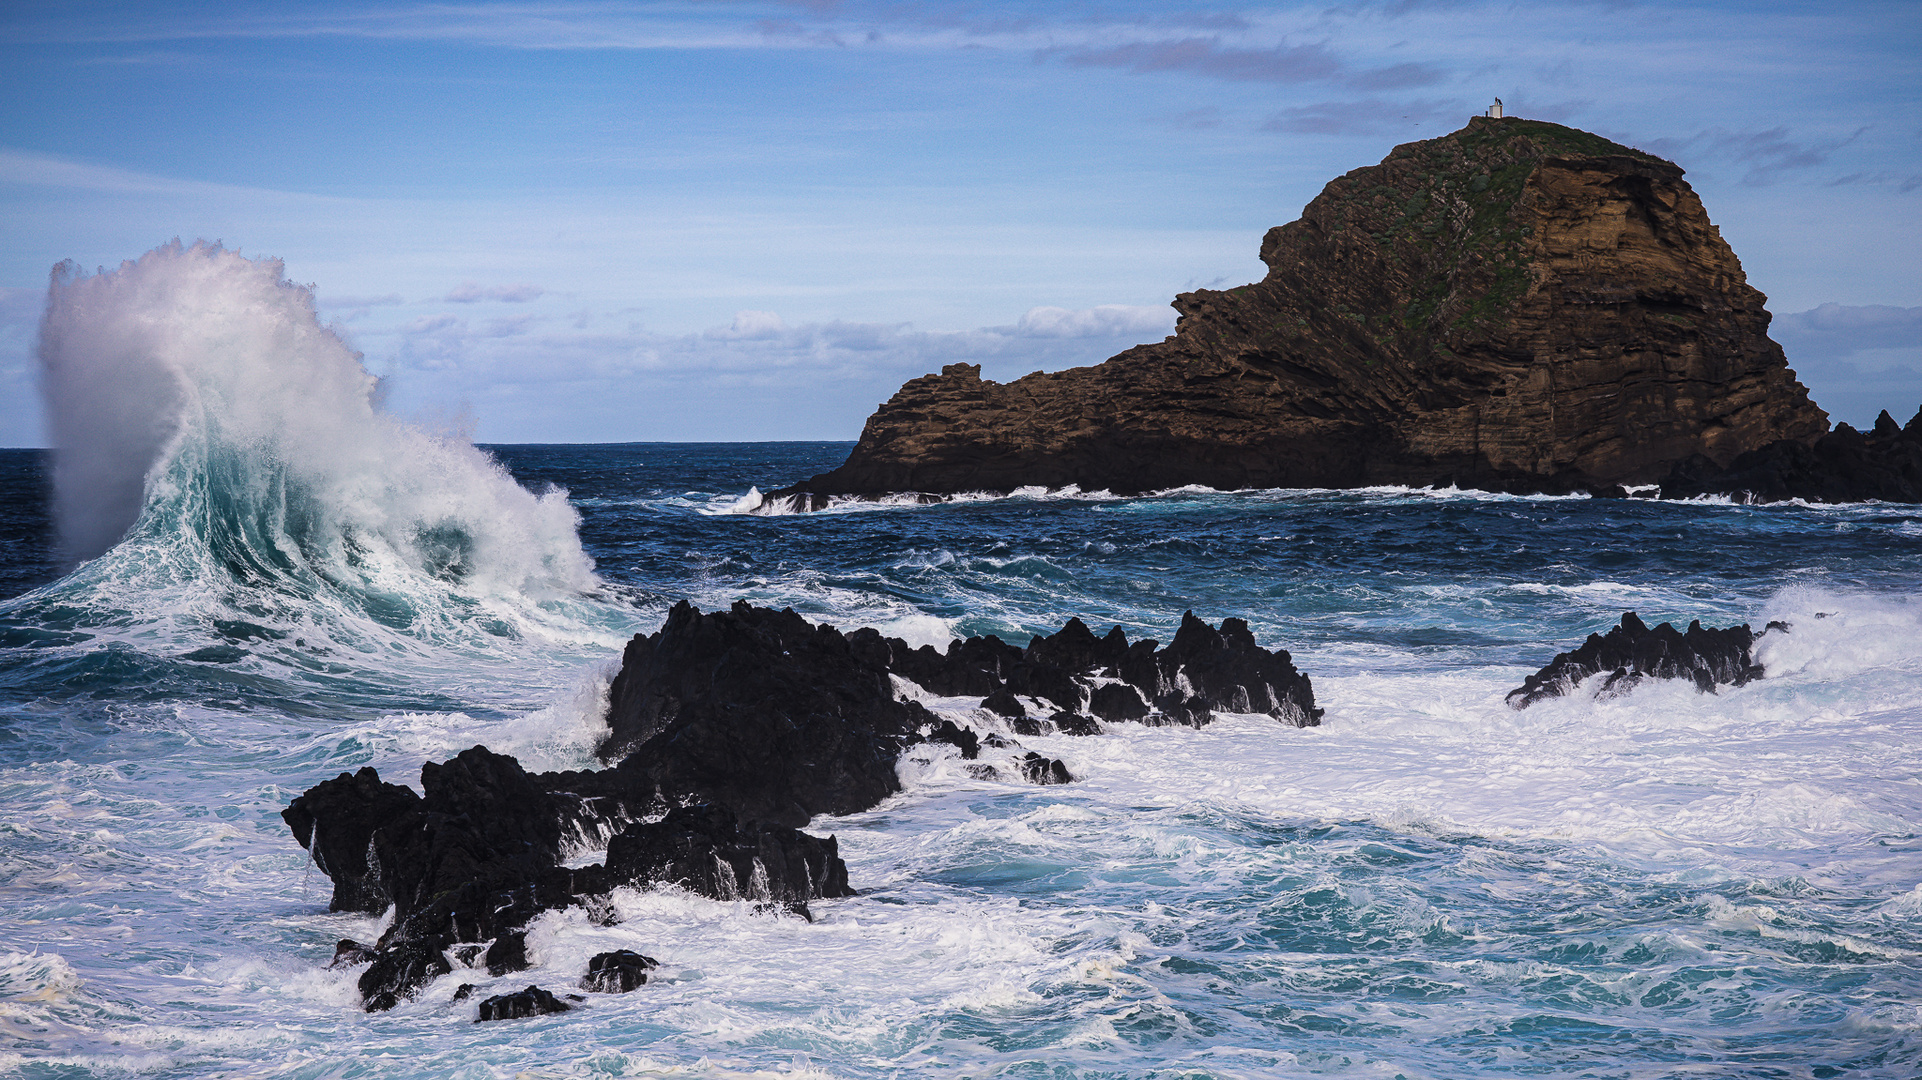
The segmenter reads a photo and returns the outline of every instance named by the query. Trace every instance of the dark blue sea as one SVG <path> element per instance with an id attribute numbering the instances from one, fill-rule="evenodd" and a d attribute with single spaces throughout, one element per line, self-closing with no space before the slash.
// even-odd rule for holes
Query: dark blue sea
<path id="1" fill-rule="evenodd" d="M 37 1077 L 1757 1077 L 1916 1077 L 1922 1065 L 1922 506 L 1671 503 L 1410 490 L 1170 491 L 1138 498 L 1067 490 L 779 515 L 757 493 L 839 464 L 849 443 L 476 446 L 381 413 L 357 357 L 326 335 L 235 334 L 222 320 L 304 329 L 297 292 L 216 261 L 206 294 L 264 296 L 115 330 L 154 358 L 141 399 L 171 419 L 142 436 L 0 455 L 0 1076 Z M 743 599 L 928 643 L 990 631 L 1018 642 L 1073 617 L 1166 641 L 1184 613 L 1247 619 L 1263 645 L 1289 648 L 1327 714 L 1318 729 L 1235 715 L 1200 730 L 1115 725 L 1098 738 L 1023 737 L 1080 779 L 1059 788 L 979 780 L 939 753 L 903 763 L 904 792 L 868 813 L 811 823 L 838 838 L 859 896 L 817 904 L 813 924 L 668 890 L 620 892 L 611 927 L 571 909 L 542 916 L 529 938 L 533 972 L 443 979 L 390 1013 L 362 1013 L 351 969 L 328 969 L 337 938 L 373 939 L 382 919 L 326 913 L 330 888 L 278 815 L 307 786 L 363 765 L 414 784 L 421 765 L 481 742 L 538 769 L 589 767 L 618 650 L 684 598 L 705 609 Z M 1767 677 L 1738 689 L 1651 684 L 1607 701 L 1582 692 L 1516 712 L 1504 692 L 1629 609 L 1657 621 L 1791 625 L 1758 646 Z M 616 947 L 660 958 L 655 980 L 557 1017 L 479 1025 L 454 986 L 569 988 L 590 955 Z M 109 383 L 50 377 L 50 410 L 83 416 Z M 925 700 L 984 731 L 996 722 L 967 699 Z"/>

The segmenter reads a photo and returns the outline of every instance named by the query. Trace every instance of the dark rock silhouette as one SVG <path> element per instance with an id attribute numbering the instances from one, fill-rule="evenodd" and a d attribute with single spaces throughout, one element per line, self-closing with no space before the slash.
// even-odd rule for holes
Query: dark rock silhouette
<path id="1" fill-rule="evenodd" d="M 353 940 L 343 938 L 338 941 L 333 959 L 328 966 L 334 968 L 345 966 L 355 966 L 372 961 L 377 954 L 376 948 Z"/>
<path id="2" fill-rule="evenodd" d="M 495 977 L 529 967 L 525 925 L 543 911 L 580 904 L 597 920 L 615 917 L 606 895 L 616 887 L 667 884 L 715 899 L 759 901 L 811 917 L 810 901 L 854 895 L 835 840 L 797 831 L 815 814 L 865 811 L 900 788 L 896 766 L 905 750 L 928 742 L 952 745 L 965 760 L 1020 747 L 997 734 L 977 732 L 895 695 L 893 676 L 901 675 L 942 694 L 980 694 L 1023 718 L 1009 721 L 1015 729 L 1097 735 L 1101 725 L 1078 710 L 1091 702 L 1113 721 L 1205 724 L 1215 709 L 1264 712 L 1294 725 L 1317 722 L 1311 686 L 1283 651 L 1262 650 L 1241 620 L 1226 619 L 1218 630 L 1188 614 L 1170 647 L 1128 641 L 1119 627 L 1097 639 L 1079 619 L 1018 649 L 991 636 L 952 642 L 943 654 L 864 629 L 845 635 L 795 614 L 742 605 L 706 615 L 684 603 L 676 606 L 659 632 L 634 637 L 610 691 L 609 736 L 601 753 L 620 760 L 602 771 L 529 774 L 514 758 L 474 746 L 449 761 L 422 766 L 420 796 L 366 768 L 322 782 L 292 801 L 282 816 L 335 886 L 335 909 L 395 913 L 392 925 L 368 954 L 358 983 L 367 1009 L 387 1009 L 459 964 L 482 965 Z M 1072 781 L 1064 762 L 1010 752 L 1010 771 L 1037 785 Z M 561 865 L 568 852 L 606 846 L 604 863 L 574 868 Z M 1062 705 L 1047 722 L 1027 718 L 1020 696 Z M 1001 775 L 984 762 L 975 776 Z"/>
<path id="3" fill-rule="evenodd" d="M 393 904 L 396 916 L 358 982 L 369 1010 L 389 1009 L 424 984 L 453 970 L 445 954 L 460 949 L 496 976 L 529 967 L 523 927 L 544 910 L 595 902 L 616 887 L 670 883 L 718 899 L 756 896 L 762 878 L 770 881 L 769 899 L 805 908 L 806 900 L 851 894 L 833 841 L 763 824 L 738 829 L 726 809 L 677 808 L 659 823 L 627 823 L 660 803 L 656 791 L 623 772 L 527 774 L 515 759 L 475 746 L 448 762 L 423 766 L 424 797 L 411 804 L 392 798 L 372 770 L 326 782 L 296 800 L 308 837 L 344 835 L 349 824 L 366 836 L 362 867 L 347 867 L 359 889 L 373 883 L 383 890 L 377 909 Z M 569 869 L 560 865 L 566 836 L 606 832 L 624 826 L 609 842 L 609 863 Z M 369 807 L 346 797 L 356 791 L 394 816 L 375 822 Z M 679 875 L 678 866 L 704 865 L 709 874 Z M 736 880 L 723 882 L 716 868 L 724 864 L 736 870 Z"/>
<path id="4" fill-rule="evenodd" d="M 335 883 L 329 910 L 383 914 L 392 901 L 391 893 L 382 880 L 379 862 L 369 856 L 373 834 L 383 826 L 417 811 L 421 800 L 409 787 L 382 782 L 374 769 L 365 766 L 353 774 L 343 773 L 295 798 L 280 814 L 301 845 L 307 848 L 316 866 Z M 316 822 L 324 822 L 326 827 L 316 830 Z"/>
<path id="5" fill-rule="evenodd" d="M 537 986 L 529 986 L 524 990 L 488 998 L 481 1002 L 478 1008 L 477 1022 L 525 1018 L 570 1011 L 572 1006 L 558 999 L 551 993 Z"/>
<path id="6" fill-rule="evenodd" d="M 609 843 L 605 868 L 613 880 L 679 885 L 700 895 L 727 900 L 742 899 L 775 902 L 808 917 L 807 900 L 854 896 L 834 838 L 819 838 L 790 829 L 759 823 L 741 824 L 727 807 L 713 803 L 674 808 L 661 822 L 631 825 Z"/>
<path id="7" fill-rule="evenodd" d="M 580 983 L 581 989 L 602 993 L 625 993 L 647 983 L 647 971 L 658 968 L 658 960 L 629 950 L 598 953 L 590 959 L 586 973 Z"/>
<path id="8" fill-rule="evenodd" d="M 1020 760 L 1019 767 L 1024 778 L 1032 783 L 1044 785 L 1071 783 L 1074 779 L 1060 760 L 1047 758 L 1035 752 L 1029 752 Z"/>
<path id="9" fill-rule="evenodd" d="M 1459 132 L 1397 147 L 1383 161 L 1332 180 L 1295 221 L 1268 231 L 1259 252 L 1269 272 L 1255 284 L 1178 295 L 1176 334 L 1089 367 L 1029 375 L 1006 384 L 982 380 L 979 365 L 957 363 L 907 383 L 868 419 L 858 443 L 841 467 L 769 494 L 769 501 L 808 510 L 836 496 L 1012 490 L 1025 484 L 1133 493 L 1199 483 L 1217 488 L 1456 484 L 1493 490 L 1566 492 L 1660 481 L 1672 464 L 1699 454 L 1718 464 L 1781 439 L 1810 444 L 1829 426 L 1767 333 L 1770 313 L 1676 165 L 1586 132 L 1530 119 L 1477 117 Z"/>
<path id="10" fill-rule="evenodd" d="M 1627 692 L 1646 678 L 1689 679 L 1703 692 L 1713 692 L 1717 685 L 1741 686 L 1763 675 L 1763 668 L 1752 660 L 1750 649 L 1756 637 L 1747 624 L 1721 629 L 1703 628 L 1699 621 L 1691 621 L 1685 633 L 1664 622 L 1651 630 L 1632 612 L 1626 612 L 1619 625 L 1604 634 L 1592 634 L 1578 649 L 1560 654 L 1505 698 L 1512 707 L 1521 709 L 1546 698 L 1566 695 L 1590 676 L 1608 673 L 1594 691 L 1598 697 L 1613 697 Z M 1781 623 L 1771 623 L 1770 630 L 1788 628 Z"/>
<path id="11" fill-rule="evenodd" d="M 858 647 L 833 627 L 812 625 L 791 610 L 777 611 L 737 603 L 730 612 L 702 613 L 685 602 L 675 605 L 660 631 L 631 640 L 610 691 L 609 736 L 599 751 L 604 759 L 621 761 L 620 768 L 658 787 L 668 798 L 723 802 L 746 819 L 799 827 L 818 814 L 844 814 L 867 809 L 900 788 L 894 766 L 903 745 L 936 719 L 922 706 L 895 698 L 884 658 Z"/>
<path id="12" fill-rule="evenodd" d="M 1725 495 L 1742 501 L 1764 503 L 1795 499 L 1826 503 L 1871 501 L 1922 503 L 1922 409 L 1904 426 L 1899 426 L 1885 409 L 1869 434 L 1842 423 L 1811 446 L 1795 440 L 1781 440 L 1737 456 L 1724 468 L 1699 455 L 1677 464 L 1661 485 L 1662 498 L 1674 498 Z"/>

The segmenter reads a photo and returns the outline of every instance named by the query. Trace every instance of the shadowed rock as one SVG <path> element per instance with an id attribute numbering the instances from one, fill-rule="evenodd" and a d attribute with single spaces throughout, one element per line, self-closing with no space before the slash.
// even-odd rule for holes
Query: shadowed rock
<path id="1" fill-rule="evenodd" d="M 774 826 L 737 827 L 725 808 L 679 808 L 661 822 L 626 824 L 659 801 L 651 786 L 621 786 L 634 778 L 616 769 L 598 773 L 527 774 L 514 758 L 475 747 L 444 763 L 425 765 L 422 775 L 426 795 L 411 804 L 391 798 L 371 770 L 325 783 L 322 797 L 299 799 L 310 836 L 340 833 L 333 813 L 367 832 L 367 861 L 379 871 L 359 877 L 382 888 L 381 910 L 391 903 L 396 915 L 358 982 L 367 1009 L 388 1009 L 451 969 L 449 951 L 484 962 L 490 974 L 499 975 L 528 967 L 524 926 L 541 911 L 581 904 L 593 908 L 612 888 L 670 882 L 717 899 L 760 897 L 804 907 L 808 900 L 851 894 L 833 841 Z M 560 866 L 566 836 L 605 831 L 625 825 L 609 842 L 610 864 L 571 868 Z M 358 791 L 396 815 L 378 824 L 369 809 L 346 796 Z M 586 807 L 609 815 L 590 830 Z M 698 865 L 707 873 L 680 873 Z"/>
<path id="2" fill-rule="evenodd" d="M 524 990 L 488 998 L 480 1003 L 476 1022 L 515 1019 L 570 1011 L 572 1006 L 558 999 L 552 994 L 537 986 L 529 986 Z"/>
<path id="3" fill-rule="evenodd" d="M 1871 501 L 1922 503 L 1922 409 L 1904 426 L 1899 426 L 1885 409 L 1869 434 L 1842 423 L 1811 446 L 1795 440 L 1781 440 L 1737 456 L 1725 469 L 1699 455 L 1677 464 L 1660 486 L 1663 498 L 1686 498 L 1722 494 L 1741 501 L 1764 503 L 1796 499 L 1826 503 Z"/>
<path id="4" fill-rule="evenodd" d="M 681 603 L 656 634 L 635 636 L 611 689 L 605 756 L 626 755 L 603 771 L 530 774 L 513 758 L 476 747 L 421 769 L 421 797 L 367 769 L 320 783 L 294 800 L 282 815 L 335 885 L 335 909 L 395 913 L 358 982 L 367 1009 L 388 1009 L 455 965 L 483 964 L 495 976 L 530 967 L 524 927 L 542 911 L 579 904 L 598 922 L 615 918 L 607 893 L 618 887 L 668 884 L 711 898 L 761 901 L 808 915 L 811 900 L 853 895 L 835 840 L 797 831 L 814 814 L 865 811 L 900 788 L 896 766 L 905 748 L 928 739 L 954 745 L 970 761 L 989 749 L 1019 749 L 992 733 L 989 738 L 895 695 L 894 676 L 925 680 L 936 693 L 979 692 L 1024 715 L 1018 695 L 1066 704 L 1046 727 L 1070 734 L 1098 735 L 1101 727 L 1078 707 L 1095 698 L 1113 718 L 1203 724 L 1211 707 L 1266 712 L 1291 722 L 1316 715 L 1311 689 L 1283 652 L 1262 651 L 1239 619 L 1213 628 L 1188 615 L 1169 649 L 1128 641 L 1119 627 L 1098 639 L 1078 620 L 1020 650 L 991 636 L 953 642 L 943 654 L 864 629 L 848 635 L 808 623 L 793 612 L 749 607 L 705 614 Z M 1061 761 L 1030 754 L 1011 763 L 1031 783 L 1065 783 L 1073 779 Z M 606 862 L 572 869 L 560 864 L 568 853 L 606 845 Z M 1018 730 L 1043 730 L 1040 720 L 1012 720 Z"/>
<path id="5" fill-rule="evenodd" d="M 610 879 L 624 883 L 676 885 L 710 898 L 775 902 L 808 917 L 808 900 L 853 896 L 835 838 L 816 837 L 787 828 L 759 823 L 741 824 L 729 809 L 717 803 L 675 808 L 661 822 L 632 825 L 610 842 L 605 867 Z"/>
<path id="6" fill-rule="evenodd" d="M 1747 624 L 1721 629 L 1704 628 L 1698 621 L 1691 621 L 1686 632 L 1679 632 L 1667 621 L 1651 629 L 1632 612 L 1625 613 L 1618 626 L 1603 634 L 1592 634 L 1578 649 L 1560 654 L 1505 698 L 1517 710 L 1549 697 L 1567 695 L 1591 676 L 1606 673 L 1606 678 L 1594 690 L 1597 696 L 1610 697 L 1626 693 L 1645 678 L 1688 679 L 1702 692 L 1713 692 L 1717 685 L 1741 686 L 1763 675 L 1763 667 L 1752 660 L 1750 650 L 1756 637 Z"/>
<path id="7" fill-rule="evenodd" d="M 1031 783 L 1042 785 L 1071 783 L 1074 779 L 1061 760 L 1046 758 L 1036 752 L 1029 752 L 1020 760 L 1019 765 L 1023 777 Z"/>
<path id="8" fill-rule="evenodd" d="M 583 990 L 602 993 L 625 993 L 647 983 L 647 971 L 658 968 L 658 962 L 652 958 L 629 950 L 598 953 L 590 959 L 586 973 L 579 984 Z"/>
<path id="9" fill-rule="evenodd" d="M 900 789 L 894 766 L 902 748 L 937 719 L 917 703 L 896 699 L 885 656 L 856 648 L 834 627 L 812 625 L 791 610 L 775 611 L 738 603 L 728 612 L 703 613 L 684 602 L 674 606 L 660 631 L 631 640 L 610 690 L 609 735 L 598 752 L 658 788 L 670 799 L 722 802 L 744 818 L 798 827 L 817 814 L 844 814 L 867 809 Z"/>

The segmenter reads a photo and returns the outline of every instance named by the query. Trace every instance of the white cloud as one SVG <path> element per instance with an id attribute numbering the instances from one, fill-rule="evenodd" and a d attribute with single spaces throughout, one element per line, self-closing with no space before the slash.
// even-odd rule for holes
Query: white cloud
<path id="1" fill-rule="evenodd" d="M 781 317 L 773 311 L 743 310 L 736 313 L 729 327 L 712 328 L 704 332 L 704 336 L 713 340 L 767 340 L 777 338 L 787 329 Z"/>
<path id="2" fill-rule="evenodd" d="M 466 281 L 454 289 L 444 298 L 447 302 L 460 303 L 472 303 L 482 301 L 493 301 L 511 303 L 524 303 L 537 299 L 547 291 L 541 286 L 526 284 L 501 285 L 484 287 L 473 281 Z"/>
<path id="3" fill-rule="evenodd" d="M 1846 305 L 1830 302 L 1806 311 L 1778 316 L 1771 325 L 1771 334 L 1795 356 L 1839 358 L 1873 350 L 1905 349 L 1922 350 L 1922 307 L 1901 307 L 1885 305 Z"/>
<path id="4" fill-rule="evenodd" d="M 1002 328 L 1002 332 L 1029 338 L 1076 338 L 1148 335 L 1164 336 L 1174 331 L 1175 313 L 1167 306 L 1100 305 L 1092 308 L 1075 310 L 1045 306 L 1030 308 L 1012 328 Z"/>
<path id="5" fill-rule="evenodd" d="M 330 309 L 358 309 L 382 306 L 396 306 L 405 302 L 399 294 L 390 294 L 375 296 L 337 296 L 329 294 L 316 294 L 317 306 Z"/>

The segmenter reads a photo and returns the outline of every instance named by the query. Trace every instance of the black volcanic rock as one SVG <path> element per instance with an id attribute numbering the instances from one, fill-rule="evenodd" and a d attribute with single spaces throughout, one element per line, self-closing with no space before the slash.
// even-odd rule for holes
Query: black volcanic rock
<path id="1" fill-rule="evenodd" d="M 488 998 L 479 1004 L 477 1022 L 518 1019 L 570 1011 L 572 1006 L 558 999 L 551 993 L 537 986 L 529 986 L 524 990 Z"/>
<path id="2" fill-rule="evenodd" d="M 964 760 L 975 760 L 979 756 L 981 741 L 977 733 L 954 724 L 951 720 L 942 719 L 938 722 L 928 736 L 929 742 L 939 742 L 954 746 L 959 750 Z"/>
<path id="3" fill-rule="evenodd" d="M 867 809 L 900 789 L 894 766 L 902 747 L 936 719 L 917 703 L 896 699 L 885 661 L 870 649 L 858 650 L 835 627 L 811 625 L 790 609 L 778 612 L 737 602 L 731 611 L 704 614 L 685 602 L 675 605 L 660 631 L 631 640 L 610 691 L 609 736 L 600 749 L 603 759 L 620 759 L 620 769 L 657 786 L 670 798 L 724 802 L 743 818 L 799 827 L 818 814 L 843 814 Z"/>
<path id="4" fill-rule="evenodd" d="M 1019 768 L 1025 780 L 1038 785 L 1067 784 L 1074 779 L 1061 760 L 1046 758 L 1036 752 L 1029 752 L 1019 761 Z"/>
<path id="5" fill-rule="evenodd" d="M 1842 423 L 1811 446 L 1792 440 L 1781 440 L 1737 456 L 1725 469 L 1699 455 L 1677 464 L 1661 485 L 1662 498 L 1685 498 L 1723 494 L 1742 501 L 1764 503 L 1796 499 L 1825 503 L 1878 501 L 1910 503 L 1922 502 L 1922 410 L 1905 426 L 1899 426 L 1885 409 L 1869 434 Z"/>
<path id="6" fill-rule="evenodd" d="M 1283 651 L 1263 651 L 1240 620 L 1225 620 L 1218 631 L 1189 614 L 1170 648 L 1128 640 L 1119 628 L 1098 639 L 1078 620 L 1019 649 L 990 636 L 953 642 L 943 654 L 864 629 L 848 635 L 808 623 L 793 612 L 749 607 L 705 614 L 681 603 L 656 634 L 635 636 L 611 689 L 605 756 L 626 755 L 604 771 L 528 774 L 514 758 L 477 747 L 421 769 L 421 797 L 367 769 L 323 782 L 293 800 L 282 817 L 335 885 L 336 910 L 394 911 L 394 921 L 366 959 L 358 984 L 368 1010 L 388 1009 L 458 964 L 482 963 L 495 976 L 530 967 L 524 927 L 540 912 L 580 904 L 596 922 L 614 918 L 607 894 L 618 887 L 669 883 L 708 897 L 778 903 L 807 916 L 811 900 L 853 895 L 835 840 L 797 831 L 813 814 L 864 811 L 900 788 L 896 767 L 904 750 L 923 741 L 948 742 L 972 760 L 988 749 L 1019 749 L 993 733 L 986 738 L 895 694 L 896 674 L 943 693 L 982 693 L 1004 710 L 1026 714 L 1017 695 L 1060 703 L 1050 728 L 1072 734 L 1098 734 L 1098 722 L 1077 710 L 1092 699 L 1113 719 L 1205 724 L 1211 708 L 1262 711 L 1291 723 L 1314 722 L 1313 690 Z M 1073 779 L 1062 762 L 1030 753 L 1013 764 L 1030 783 L 1066 783 Z M 566 854 L 606 844 L 603 864 L 565 868 Z M 1026 716 L 1010 721 L 1017 730 L 1042 729 Z"/>
<path id="7" fill-rule="evenodd" d="M 592 992 L 607 993 L 626 993 L 647 983 L 647 972 L 660 966 L 655 959 L 629 950 L 617 950 L 597 954 L 590 959 L 586 973 L 580 983 L 581 988 Z"/>
<path id="8" fill-rule="evenodd" d="M 1028 485 L 1139 493 L 1198 483 L 1220 489 L 1455 484 L 1492 490 L 1566 492 L 1658 481 L 1674 463 L 1698 454 L 1718 463 L 1782 439 L 1811 444 L 1829 425 L 1768 335 L 1767 298 L 1748 284 L 1741 265 L 1675 164 L 1590 133 L 1533 119 L 1475 117 L 1461 131 L 1396 147 L 1382 162 L 1334 178 L 1294 221 L 1270 230 L 1259 245 L 1266 277 L 1245 286 L 1180 294 L 1175 334 L 1090 367 L 1031 374 L 1006 384 L 982 379 L 980 365 L 956 363 L 907 383 L 871 415 L 845 464 L 767 496 L 770 503 L 813 509 L 838 496 L 1009 490 Z"/>
<path id="9" fill-rule="evenodd" d="M 378 881 L 395 910 L 395 921 L 370 955 L 358 952 L 349 962 L 370 961 L 358 982 L 367 1009 L 389 1009 L 426 983 L 453 970 L 446 954 L 483 959 L 490 974 L 499 975 L 528 967 L 524 926 L 542 911 L 585 903 L 591 908 L 615 887 L 670 883 L 716 899 L 752 898 L 784 903 L 805 913 L 807 900 L 853 895 L 834 841 L 767 824 L 739 825 L 726 807 L 675 807 L 661 822 L 625 823 L 657 801 L 651 787 L 615 791 L 622 772 L 528 774 L 510 757 L 475 747 L 447 762 L 423 767 L 424 797 L 411 806 L 390 798 L 375 776 L 347 785 L 331 780 L 321 798 L 301 797 L 309 834 L 329 835 L 332 814 L 368 829 L 369 862 L 380 871 L 359 879 Z M 603 832 L 618 824 L 606 863 L 577 868 L 560 866 L 566 832 Z M 356 790 L 397 815 L 376 823 L 370 810 L 343 797 Z M 596 829 L 583 824 L 583 807 L 598 807 L 612 815 Z"/>
<path id="10" fill-rule="evenodd" d="M 1686 632 L 1679 632 L 1667 621 L 1651 629 L 1632 612 L 1626 612 L 1618 626 L 1603 634 L 1592 634 L 1578 649 L 1560 654 L 1505 698 L 1517 710 L 1549 697 L 1566 695 L 1590 676 L 1608 673 L 1595 692 L 1604 698 L 1625 693 L 1645 678 L 1688 679 L 1702 692 L 1713 692 L 1717 685 L 1741 686 L 1763 675 L 1763 668 L 1752 660 L 1750 649 L 1756 638 L 1747 624 L 1719 629 L 1701 627 L 1700 621 L 1691 621 Z"/>
<path id="11" fill-rule="evenodd" d="M 788 828 L 760 823 L 741 824 L 727 807 L 713 803 L 674 808 L 661 822 L 634 824 L 610 841 L 605 867 L 610 879 L 624 883 L 677 885 L 707 897 L 730 900 L 742 899 L 779 903 L 807 916 L 807 900 L 854 896 L 834 837 L 820 838 Z"/>
<path id="12" fill-rule="evenodd" d="M 1098 723 L 1091 717 L 1063 710 L 1053 714 L 1048 718 L 1057 733 L 1073 736 L 1093 736 L 1102 733 Z"/>
<path id="13" fill-rule="evenodd" d="M 355 774 L 342 773 L 336 778 L 317 785 L 293 800 L 280 814 L 300 844 L 307 848 L 316 866 L 335 883 L 329 911 L 382 914 L 394 900 L 376 858 L 371 857 L 374 832 L 417 811 L 421 800 L 409 787 L 382 782 L 373 768 L 363 767 Z"/>

